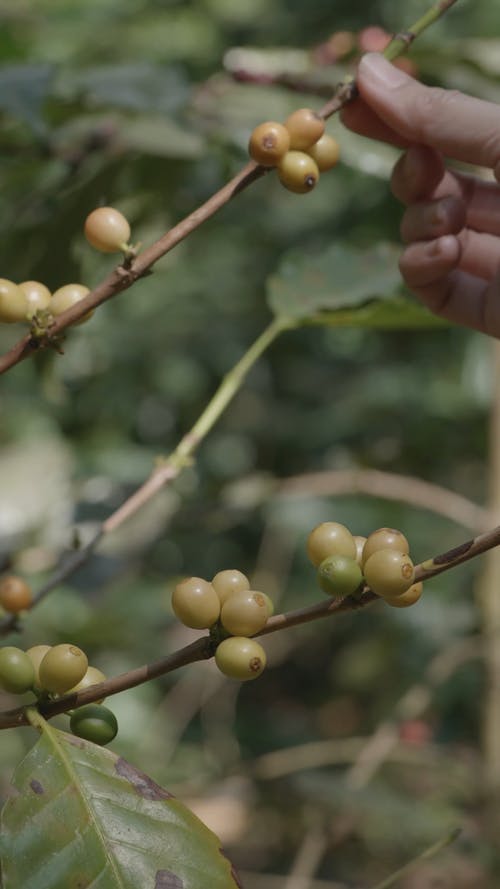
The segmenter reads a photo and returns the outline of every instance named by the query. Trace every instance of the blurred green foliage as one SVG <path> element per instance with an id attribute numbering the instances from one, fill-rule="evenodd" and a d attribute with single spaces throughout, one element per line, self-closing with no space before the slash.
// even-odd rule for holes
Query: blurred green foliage
<path id="1" fill-rule="evenodd" d="M 333 493 L 334 470 L 371 468 L 421 477 L 482 503 L 487 499 L 487 446 L 492 368 L 491 342 L 477 334 L 446 327 L 423 331 L 312 327 L 289 332 L 271 347 L 181 478 L 106 542 L 84 568 L 25 619 L 20 645 L 71 640 L 87 649 L 91 661 L 111 675 L 162 655 L 193 638 L 171 616 L 168 594 L 180 574 L 211 576 L 223 567 L 238 567 L 279 600 L 280 610 L 303 606 L 321 596 L 303 546 L 310 528 L 323 519 L 337 519 L 362 535 L 384 524 L 403 528 L 419 561 L 469 537 L 466 520 L 390 499 Z M 406 889 L 428 889 L 438 877 L 458 889 L 498 886 L 498 849 L 485 824 L 485 808 L 477 782 L 484 678 L 478 659 L 468 659 L 443 681 L 418 719 L 402 717 L 404 742 L 365 786 L 355 787 L 350 770 L 358 737 L 369 738 L 437 656 L 479 632 L 481 617 L 472 592 L 481 566 L 477 561 L 430 581 L 423 603 L 407 612 L 380 607 L 299 628 L 266 640 L 270 666 L 260 681 L 243 686 L 221 679 L 212 664 L 195 664 L 171 677 L 116 696 L 111 703 L 121 727 L 113 748 L 186 800 L 218 831 L 251 889 L 274 889 L 273 875 L 289 873 L 303 837 L 320 830 L 326 841 L 316 877 L 348 885 L 371 885 L 459 823 L 465 825 L 465 841 Z M 318 99 L 279 85 L 236 82 L 227 68 L 228 50 L 254 48 L 269 67 L 285 57 L 306 82 L 334 86 L 343 67 L 315 68 L 313 48 L 337 31 L 379 24 L 390 30 L 407 26 L 429 6 L 426 1 L 311 0 L 119 0 L 21 0 L 0 2 L 0 275 L 14 280 L 41 279 L 52 289 L 74 280 L 93 286 L 113 267 L 113 258 L 95 254 L 82 238 L 83 220 L 97 204 L 111 204 L 129 215 L 135 240 L 147 245 L 225 182 L 245 162 L 247 137 L 256 123 Z M 255 184 L 159 263 L 153 274 L 99 309 L 91 321 L 68 334 L 63 356 L 46 352 L 16 367 L 2 379 L 0 395 L 0 554 L 4 565 L 42 582 L 78 530 L 82 540 L 147 476 L 157 456 L 167 454 L 198 416 L 221 379 L 268 322 L 267 286 L 290 256 L 304 263 L 331 250 L 364 251 L 383 241 L 397 244 L 401 210 L 390 194 L 387 181 L 396 152 L 345 132 L 337 119 L 328 128 L 343 141 L 343 164 L 304 199 L 284 191 L 271 174 Z M 412 51 L 421 79 L 491 98 L 500 96 L 500 7 L 489 0 L 463 1 L 416 43 Z M 314 741 L 350 740 L 339 759 L 272 778 L 263 777 L 264 754 Z M 4 794 L 12 768 L 32 740 L 30 732 L 3 732 L 0 761 Z M 324 492 L 277 497 L 277 481 L 308 472 L 324 473 Z M 2 352 L 23 333 L 17 326 L 0 329 Z"/>

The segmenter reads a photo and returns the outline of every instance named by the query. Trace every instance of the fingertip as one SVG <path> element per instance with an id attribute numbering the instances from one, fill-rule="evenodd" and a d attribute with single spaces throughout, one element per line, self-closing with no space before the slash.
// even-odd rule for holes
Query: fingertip
<path id="1" fill-rule="evenodd" d="M 436 150 L 429 146 L 415 144 L 410 146 L 395 165 L 391 179 L 391 188 L 394 195 L 397 199 L 406 204 L 430 197 L 441 181 L 445 173 L 444 161 L 440 153 Z"/>
<path id="2" fill-rule="evenodd" d="M 410 288 L 426 286 L 437 281 L 448 274 L 459 265 L 461 253 L 461 247 L 459 239 L 454 235 L 444 235 L 430 241 L 413 243 L 404 250 L 400 258 L 399 265 L 402 276 Z"/>

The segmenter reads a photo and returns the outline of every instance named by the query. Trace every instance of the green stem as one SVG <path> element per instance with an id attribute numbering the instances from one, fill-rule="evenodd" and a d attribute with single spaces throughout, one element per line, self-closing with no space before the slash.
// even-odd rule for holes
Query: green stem
<path id="1" fill-rule="evenodd" d="M 207 435 L 232 399 L 242 386 L 246 376 L 256 362 L 282 331 L 291 327 L 292 323 L 278 317 L 273 320 L 232 369 L 225 377 L 209 403 L 192 428 L 181 441 L 170 459 L 174 464 L 179 460 L 183 462 L 190 457 L 197 446 Z"/>
<path id="2" fill-rule="evenodd" d="M 391 61 L 404 53 L 415 39 L 428 27 L 446 13 L 457 0 L 437 0 L 428 11 L 407 30 L 400 32 L 393 37 L 382 54 Z M 322 108 L 318 113 L 325 119 L 338 112 L 358 95 L 355 78 L 353 75 L 346 75 L 336 89 L 333 97 Z"/>
<path id="3" fill-rule="evenodd" d="M 390 61 L 396 58 L 407 50 L 416 37 L 418 37 L 422 32 L 445 14 L 448 10 L 458 0 L 438 0 L 430 9 L 407 30 L 396 34 L 382 54 Z"/>
<path id="4" fill-rule="evenodd" d="M 406 875 L 408 871 L 420 862 L 430 859 L 456 840 L 461 832 L 461 828 L 456 828 L 445 837 L 431 846 L 418 856 L 405 865 L 386 879 L 376 885 L 373 889 L 389 889 L 394 886 L 396 882 Z"/>
<path id="5" fill-rule="evenodd" d="M 294 322 L 278 317 L 273 320 L 225 377 L 212 398 L 189 432 L 185 435 L 171 455 L 160 463 L 141 487 L 114 513 L 103 524 L 102 533 L 106 534 L 114 530 L 138 510 L 165 485 L 172 481 L 190 462 L 196 450 L 241 387 L 249 371 L 281 332 L 294 326 Z"/>

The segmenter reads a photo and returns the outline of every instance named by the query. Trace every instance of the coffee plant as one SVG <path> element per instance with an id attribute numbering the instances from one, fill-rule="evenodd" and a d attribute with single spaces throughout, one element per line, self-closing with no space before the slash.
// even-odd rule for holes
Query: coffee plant
<path id="1" fill-rule="evenodd" d="M 450 328 L 405 293 L 398 269 L 397 216 L 386 182 L 397 151 L 362 139 L 342 127 L 337 114 L 356 97 L 356 64 L 363 51 L 379 51 L 415 77 L 489 97 L 500 77 L 497 40 L 460 37 L 469 9 L 455 0 L 387 4 L 394 36 L 372 23 L 373 11 L 315 4 L 295 11 L 291 28 L 288 4 L 175 3 L 58 5 L 45 0 L 41 9 L 4 10 L 6 63 L 0 70 L 4 170 L 0 312 L 0 374 L 5 375 L 0 496 L 0 669 L 3 788 L 0 849 L 2 889 L 67 889 L 137 887 L 156 889 L 299 889 L 493 887 L 500 863 L 496 841 L 500 792 L 500 719 L 496 596 L 485 585 L 476 626 L 470 589 L 477 555 L 492 571 L 500 537 L 497 500 L 482 509 L 468 498 L 480 485 L 481 424 L 488 393 L 485 337 Z M 484 697 L 483 740 L 473 745 L 480 686 Z M 500 17 L 484 0 L 484 19 Z M 492 459 L 493 491 L 500 470 Z"/>

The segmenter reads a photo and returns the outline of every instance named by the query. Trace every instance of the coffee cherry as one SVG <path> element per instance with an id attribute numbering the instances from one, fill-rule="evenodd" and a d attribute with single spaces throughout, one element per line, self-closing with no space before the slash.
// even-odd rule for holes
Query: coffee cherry
<path id="1" fill-rule="evenodd" d="M 360 566 L 356 560 L 352 558 L 338 554 L 334 554 L 323 560 L 319 566 L 317 576 L 319 584 L 322 590 L 332 596 L 341 597 L 350 595 L 358 589 L 363 582 L 363 577 Z"/>
<path id="2" fill-rule="evenodd" d="M 32 318 L 36 311 L 45 309 L 48 307 L 51 297 L 51 292 L 43 283 L 35 281 L 25 281 L 18 284 L 19 288 L 25 296 L 27 305 L 26 315 L 28 319 Z"/>
<path id="3" fill-rule="evenodd" d="M 260 595 L 265 599 L 267 607 L 268 613 L 268 617 L 270 617 L 274 615 L 275 609 L 274 603 L 270 597 L 265 593 L 261 592 Z"/>
<path id="4" fill-rule="evenodd" d="M 9 575 L 0 579 L 0 604 L 8 613 L 18 613 L 30 607 L 33 597 L 31 587 L 22 578 L 15 575 Z"/>
<path id="5" fill-rule="evenodd" d="M 373 592 L 380 596 L 396 597 L 402 594 L 414 583 L 414 564 L 408 555 L 393 549 L 379 549 L 370 556 L 365 563 L 363 570 L 366 582 Z"/>
<path id="6" fill-rule="evenodd" d="M 6 691 L 15 694 L 22 694 L 29 690 L 33 687 L 34 679 L 34 670 L 32 662 L 25 652 L 18 648 L 12 646 L 0 647 L 0 687 Z"/>
<path id="7" fill-rule="evenodd" d="M 80 284 L 69 284 L 63 286 L 54 292 L 51 298 L 48 308 L 56 317 L 83 299 L 90 291 L 88 287 Z M 83 323 L 91 317 L 93 313 L 93 309 L 80 319 L 73 324 L 77 325 Z"/>
<path id="8" fill-rule="evenodd" d="M 227 598 L 233 594 L 250 588 L 250 583 L 248 579 L 243 573 L 236 569 L 226 569 L 217 573 L 212 580 L 212 584 L 219 598 L 220 604 L 223 605 Z"/>
<path id="9" fill-rule="evenodd" d="M 24 292 L 13 282 L 7 279 L 0 279 L 0 322 L 11 323 L 21 322 L 26 320 L 28 308 L 27 300 Z"/>
<path id="10" fill-rule="evenodd" d="M 258 677 L 264 669 L 266 664 L 266 655 L 264 649 L 256 640 L 238 636 L 233 636 L 221 642 L 217 648 L 215 655 L 215 660 L 218 668 L 226 676 L 243 681 L 254 679 Z"/>
<path id="11" fill-rule="evenodd" d="M 114 739 L 118 731 L 118 724 L 115 716 L 113 712 L 107 708 L 97 704 L 89 704 L 74 710 L 71 715 L 70 722 L 70 730 L 77 736 L 101 746 L 108 744 Z"/>
<path id="12" fill-rule="evenodd" d="M 111 207 L 100 207 L 93 211 L 87 216 L 84 227 L 84 233 L 87 240 L 93 247 L 102 252 L 109 253 L 118 252 L 127 250 L 131 231 L 129 223 L 122 213 Z"/>
<path id="13" fill-rule="evenodd" d="M 322 137 L 325 129 L 325 122 L 313 109 L 303 108 L 295 111 L 285 121 L 285 126 L 289 133 L 290 137 L 290 148 L 293 149 L 303 150 L 308 149 Z"/>
<path id="14" fill-rule="evenodd" d="M 41 661 L 39 668 L 39 679 L 42 689 L 59 694 L 65 693 L 82 679 L 88 669 L 88 659 L 84 652 L 75 645 L 64 643 L 51 647 Z"/>
<path id="15" fill-rule="evenodd" d="M 278 175 L 281 183 L 289 190 L 295 193 L 303 194 L 313 190 L 319 179 L 319 170 L 316 163 L 310 155 L 300 151 L 293 150 L 286 153 L 278 165 Z"/>
<path id="16" fill-rule="evenodd" d="M 332 137 L 325 133 L 318 141 L 307 149 L 307 153 L 314 159 L 320 172 L 325 172 L 331 169 L 338 163 L 340 155 L 340 147 L 337 141 Z"/>
<path id="17" fill-rule="evenodd" d="M 34 687 L 37 691 L 41 691 L 41 687 L 39 675 L 39 671 L 40 663 L 51 648 L 51 645 L 41 644 L 27 649 L 26 653 L 32 662 L 34 670 Z"/>
<path id="18" fill-rule="evenodd" d="M 276 166 L 286 153 L 290 146 L 290 135 L 286 127 L 279 123 L 272 121 L 268 121 L 257 126 L 253 131 L 251 135 L 248 148 L 250 155 L 254 161 L 263 166 L 269 167 Z"/>
<path id="19" fill-rule="evenodd" d="M 192 577 L 184 580 L 175 586 L 172 596 L 172 607 L 178 619 L 188 627 L 198 629 L 210 628 L 218 619 L 220 612 L 220 603 L 219 598 L 213 586 L 207 581 L 198 577 Z"/>
<path id="20" fill-rule="evenodd" d="M 85 674 L 79 682 L 68 690 L 68 693 L 79 692 L 105 681 L 106 677 L 104 673 L 95 667 L 89 665 Z M 106 698 L 101 698 L 94 703 L 101 704 Z"/>
<path id="21" fill-rule="evenodd" d="M 234 594 L 226 600 L 221 610 L 221 623 L 228 632 L 235 636 L 251 636 L 260 631 L 266 623 L 269 615 L 268 604 L 265 597 L 258 591 L 245 590 Z"/>
<path id="22" fill-rule="evenodd" d="M 357 550 L 355 541 L 351 533 L 346 526 L 336 522 L 323 522 L 315 527 L 308 536 L 307 545 L 307 552 L 310 560 L 315 567 L 319 567 L 322 561 L 328 556 L 336 554 L 343 555 L 355 560 Z"/>
<path id="23" fill-rule="evenodd" d="M 407 538 L 399 530 L 390 528 L 383 527 L 371 533 L 368 538 L 363 549 L 362 560 L 363 567 L 367 560 L 375 551 L 382 549 L 391 549 L 405 554 L 409 554 L 409 544 Z"/>
<path id="24" fill-rule="evenodd" d="M 354 539 L 356 546 L 356 560 L 361 566 L 362 561 L 362 557 L 363 549 L 367 539 L 366 537 L 359 535 L 354 535 Z"/>
<path id="25" fill-rule="evenodd" d="M 404 592 L 398 596 L 391 597 L 385 596 L 384 598 L 387 604 L 393 607 L 402 608 L 409 607 L 417 602 L 420 598 L 422 594 L 423 588 L 422 582 L 416 582 Z"/>

